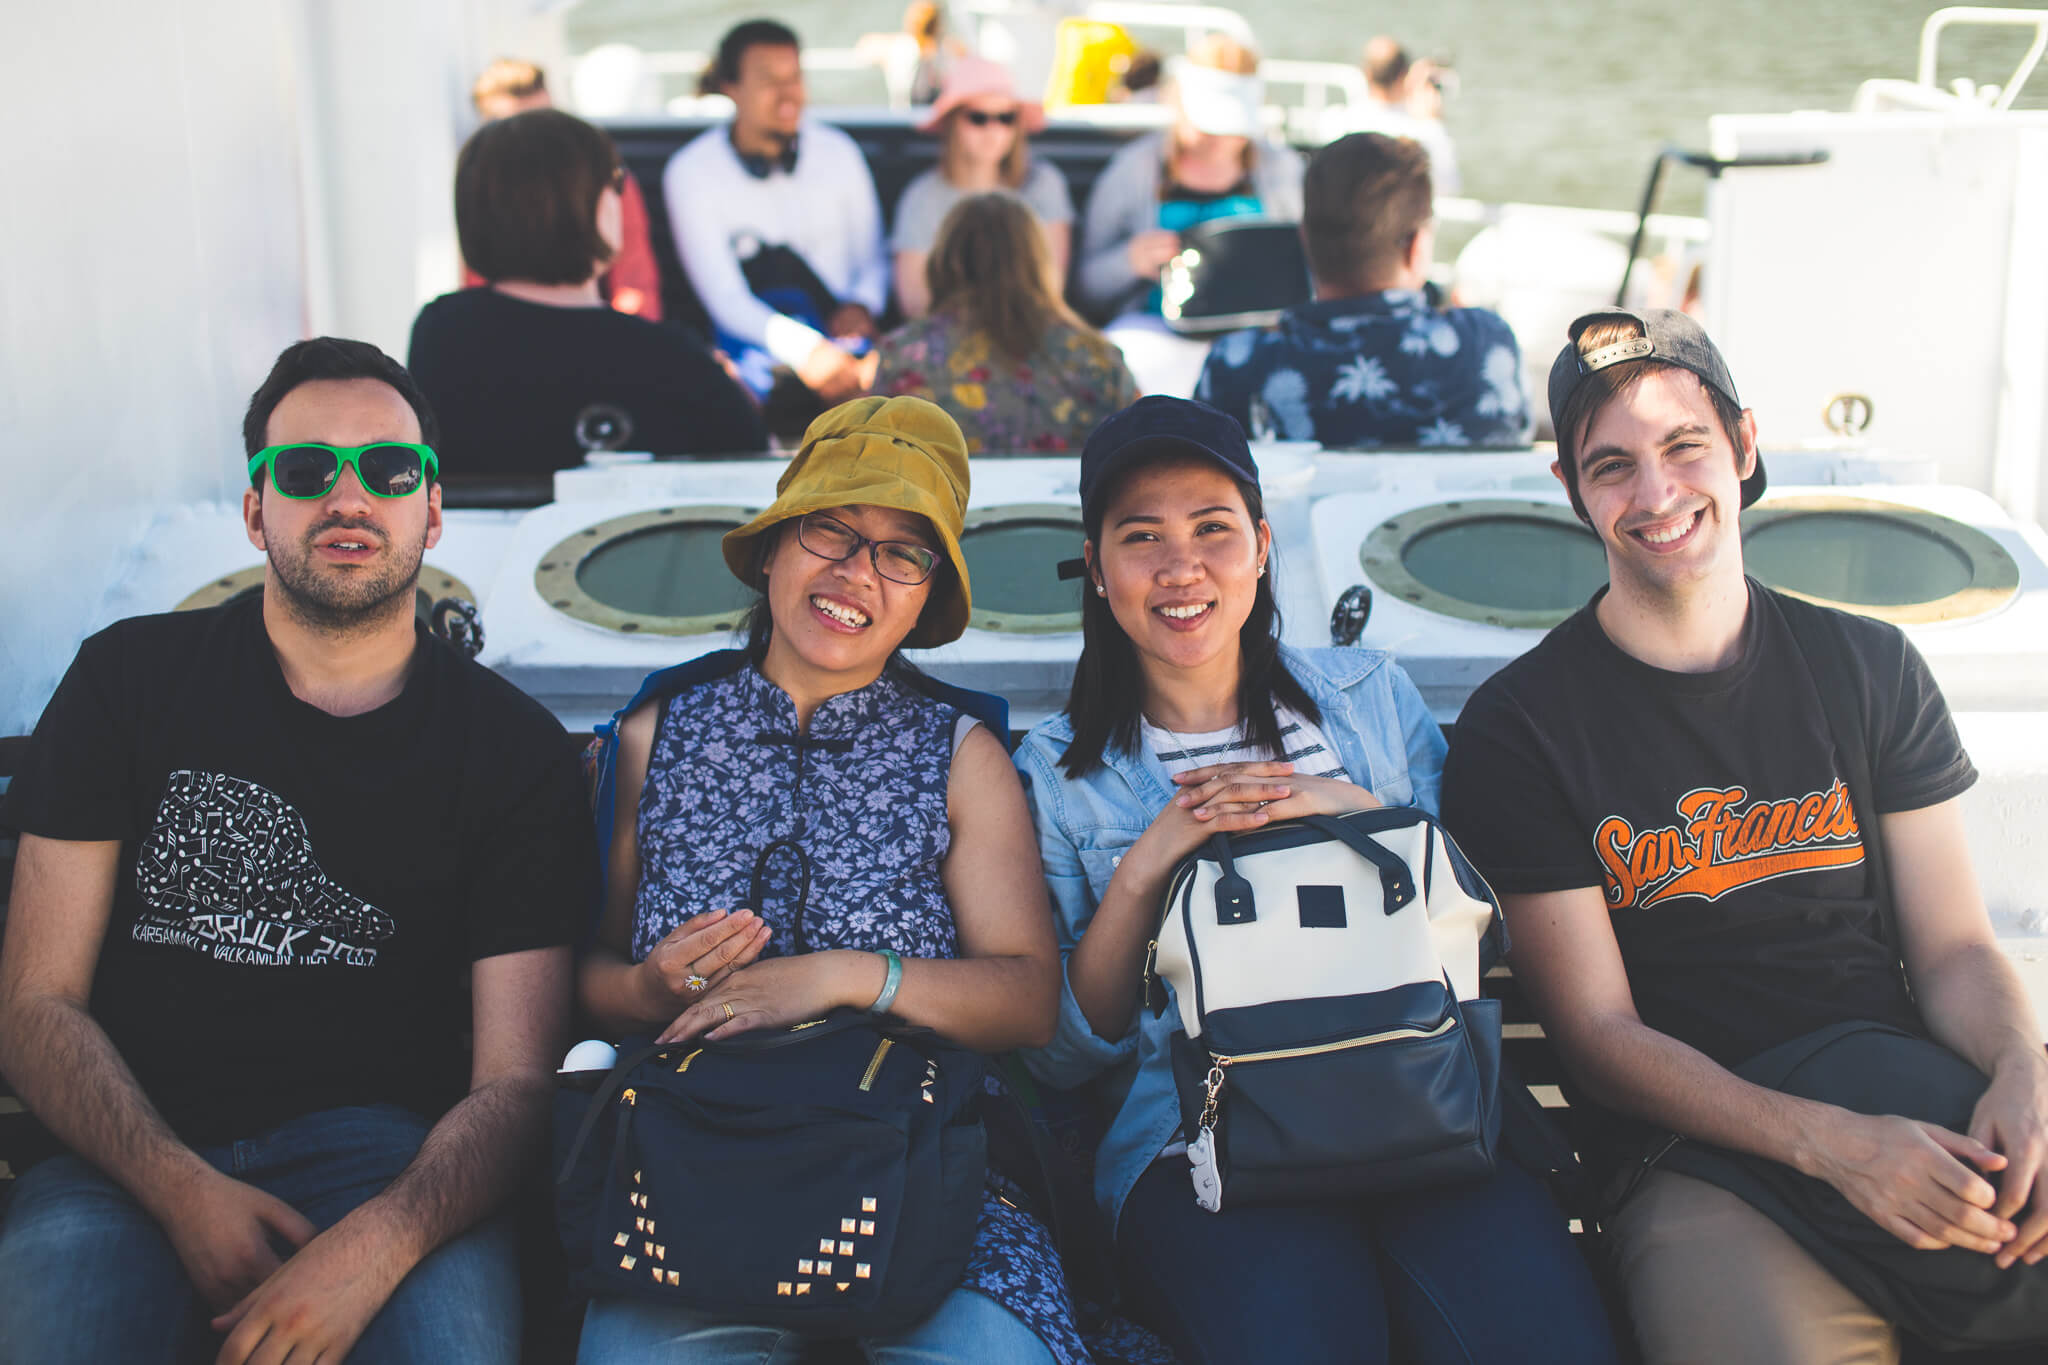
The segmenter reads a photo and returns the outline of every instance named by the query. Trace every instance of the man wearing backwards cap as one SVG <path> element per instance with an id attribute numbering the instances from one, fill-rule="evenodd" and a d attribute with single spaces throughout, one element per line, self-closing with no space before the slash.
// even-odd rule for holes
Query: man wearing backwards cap
<path id="1" fill-rule="evenodd" d="M 1576 1080 L 1607 1116 L 1615 1169 L 1640 1163 L 1654 1128 L 1748 1155 L 1747 1198 L 1669 1168 L 1701 1150 L 1689 1144 L 1650 1169 L 1606 1222 L 1647 1362 L 1896 1360 L 1896 1332 L 1877 1306 L 1886 1286 L 1836 1258 L 1826 1268 L 1765 1213 L 1790 1168 L 1826 1183 L 1871 1221 L 1872 1260 L 1927 1265 L 1897 1248 L 1964 1248 L 2006 1267 L 2048 1255 L 2048 1201 L 2033 1199 L 2048 1129 L 2048 1062 L 2030 1003 L 1996 946 L 1965 846 L 1957 799 L 1977 776 L 1923 660 L 1895 627 L 1780 596 L 1745 576 L 1737 514 L 1765 489 L 1754 425 L 1713 342 L 1683 313 L 1592 313 L 1575 321 L 1548 383 L 1559 454 L 1552 468 L 1606 551 L 1610 581 L 1588 605 L 1475 692 L 1459 721 L 1445 772 L 1443 818 L 1500 894 L 1515 942 L 1515 968 Z M 1873 1020 L 1946 1045 L 1990 1079 L 1973 1111 L 1945 1127 L 1793 1097 L 1736 1075 L 1753 1057 L 1829 1025 Z M 1833 743 L 1829 709 L 1857 717 L 1868 739 L 1867 769 Z M 1850 679 L 1824 704 L 1817 676 Z M 1882 867 L 1866 858 L 1875 834 Z"/>

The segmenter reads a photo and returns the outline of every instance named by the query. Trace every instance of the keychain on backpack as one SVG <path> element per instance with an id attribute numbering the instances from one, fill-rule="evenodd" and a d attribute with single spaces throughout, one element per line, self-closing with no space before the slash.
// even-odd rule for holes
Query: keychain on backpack
<path id="1" fill-rule="evenodd" d="M 1187 1143 L 1187 1155 L 1191 1165 L 1191 1177 L 1199 1206 L 1211 1213 L 1221 1211 L 1222 1176 L 1216 1160 L 1214 1136 L 1218 1098 L 1224 1082 L 1224 1071 L 1220 1065 L 1213 1065 L 1205 1082 L 1206 1102 L 1195 1139 Z"/>
<path id="2" fill-rule="evenodd" d="M 1221 1175 L 1216 1163 L 1213 1130 L 1204 1129 L 1187 1146 L 1187 1155 L 1191 1165 L 1191 1174 L 1197 1201 L 1200 1207 L 1211 1213 L 1221 1211 Z"/>

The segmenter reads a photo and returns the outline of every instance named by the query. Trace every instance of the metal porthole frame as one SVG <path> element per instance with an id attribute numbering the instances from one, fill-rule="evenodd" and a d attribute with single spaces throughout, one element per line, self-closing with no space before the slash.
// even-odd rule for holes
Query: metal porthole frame
<path id="1" fill-rule="evenodd" d="M 2018 563 L 1992 536 L 1955 518 L 1896 502 L 1832 494 L 1797 495 L 1766 499 L 1741 514 L 1744 541 L 1759 530 L 1776 523 L 1818 513 L 1878 516 L 1904 523 L 1947 543 L 1965 558 L 1970 568 L 1970 583 L 1953 593 L 1925 602 L 1889 606 L 1865 604 L 1827 598 L 1772 583 L 1772 589 L 1806 601 L 1900 625 L 1921 625 L 1974 618 L 2001 608 L 2017 595 L 2021 581 Z"/>
<path id="2" fill-rule="evenodd" d="M 970 617 L 970 628 L 1012 635 L 1071 633 L 1081 630 L 1081 613 L 1078 600 L 1074 610 L 1054 613 L 1027 613 L 990 610 L 975 604 Z M 1015 521 L 1061 521 L 1081 525 L 1081 509 L 1074 504 L 1051 503 L 1015 503 L 968 510 L 963 519 L 963 540 L 978 528 Z M 1042 567 L 1047 574 L 1055 574 L 1057 565 L 1049 563 Z"/>
<path id="3" fill-rule="evenodd" d="M 197 610 L 218 606 L 252 589 L 262 587 L 267 565 L 257 564 L 218 578 L 191 593 L 176 605 L 175 611 Z M 460 578 L 428 563 L 422 563 L 418 579 L 418 591 L 425 593 L 431 602 L 448 597 L 456 597 L 475 604 L 477 600 L 474 590 Z"/>
<path id="4" fill-rule="evenodd" d="M 597 600 L 580 586 L 579 570 L 592 554 L 617 540 L 667 526 L 712 523 L 736 527 L 750 522 L 761 509 L 727 505 L 690 504 L 654 509 L 611 518 L 580 529 L 552 546 L 535 567 L 533 581 L 540 598 L 551 608 L 585 624 L 621 634 L 685 636 L 728 632 L 736 628 L 745 611 L 744 607 L 684 616 L 666 616 L 628 611 Z"/>
<path id="5" fill-rule="evenodd" d="M 1591 538 L 1597 550 L 1600 542 L 1568 506 L 1531 499 L 1511 498 L 1458 498 L 1415 508 L 1383 521 L 1369 533 L 1358 551 L 1361 567 L 1378 587 L 1399 599 L 1435 613 L 1475 623 L 1513 629 L 1550 630 L 1580 608 L 1578 603 L 1563 609 L 1510 609 L 1460 599 L 1422 582 L 1406 567 L 1401 551 L 1414 537 L 1471 521 L 1510 518 L 1554 524 Z"/>

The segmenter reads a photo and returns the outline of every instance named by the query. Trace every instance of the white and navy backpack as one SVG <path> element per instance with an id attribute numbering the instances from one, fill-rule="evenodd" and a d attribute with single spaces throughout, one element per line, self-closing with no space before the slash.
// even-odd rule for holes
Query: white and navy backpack
<path id="1" fill-rule="evenodd" d="M 1170 1043 L 1197 1200 L 1206 1209 L 1321 1200 L 1481 1179 L 1493 1171 L 1501 1123 L 1499 1002 L 1478 998 L 1481 973 L 1506 947 L 1505 927 L 1490 889 L 1430 815 L 1403 806 L 1304 818 L 1234 835 L 1218 833 L 1176 867 L 1147 960 L 1144 998 L 1156 1015 L 1167 1003 L 1159 982 L 1170 982 L 1182 1025 Z"/>

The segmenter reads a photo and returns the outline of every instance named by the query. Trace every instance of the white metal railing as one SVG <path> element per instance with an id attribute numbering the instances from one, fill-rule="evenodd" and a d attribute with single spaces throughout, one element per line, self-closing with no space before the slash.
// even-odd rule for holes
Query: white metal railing
<path id="1" fill-rule="evenodd" d="M 838 75 L 871 73 L 884 90 L 886 108 L 904 109 L 909 107 L 909 69 L 903 69 L 900 81 L 897 76 L 901 63 L 890 63 L 884 55 L 856 48 L 803 47 L 800 62 L 805 73 Z M 723 96 L 701 96 L 693 86 L 711 63 L 711 53 L 691 50 L 667 50 L 641 53 L 643 71 L 654 76 L 689 77 L 693 87 L 689 93 L 665 101 L 670 113 L 687 114 L 726 110 Z M 716 104 L 700 103 L 715 100 Z"/>
<path id="2" fill-rule="evenodd" d="M 1126 29 L 1178 29 L 1182 35 L 1181 49 L 1192 48 L 1202 37 L 1212 33 L 1224 35 L 1256 51 L 1257 44 L 1250 23 L 1237 11 L 1220 6 L 1156 3 L 1145 0 L 1095 0 L 1084 12 L 1087 19 L 1118 25 Z"/>
<path id="3" fill-rule="evenodd" d="M 878 70 L 878 65 L 870 58 L 854 49 L 808 47 L 801 50 L 800 57 L 803 70 L 839 72 Z M 695 77 L 704 72 L 710 64 L 712 54 L 691 50 L 648 51 L 642 55 L 645 68 L 650 72 L 667 75 L 685 74 Z"/>
<path id="4" fill-rule="evenodd" d="M 1990 106 L 1998 111 L 2008 110 L 2048 49 L 2048 10 L 1959 6 L 1936 10 L 1924 23 L 1921 35 L 1916 80 L 1923 87 L 1936 88 L 1940 40 L 1945 30 L 1957 26 L 2032 27 L 2034 39 Z"/>
<path id="5" fill-rule="evenodd" d="M 1541 222 L 1626 239 L 1635 233 L 1639 218 L 1634 212 L 1559 205 L 1489 202 L 1453 196 L 1439 196 L 1434 200 L 1435 216 L 1441 222 L 1493 227 L 1509 216 L 1526 221 Z M 1709 221 L 1698 217 L 1652 213 L 1646 221 L 1646 238 L 1662 241 L 1664 252 L 1674 252 L 1709 239 Z"/>

